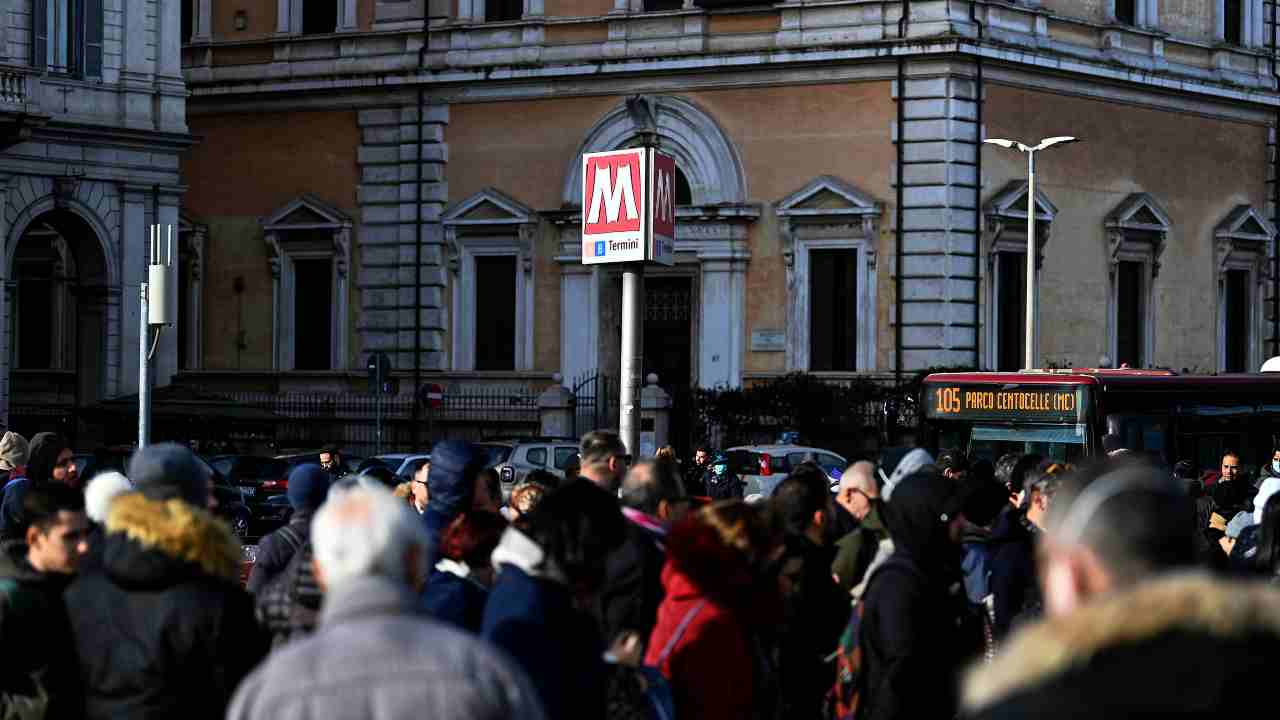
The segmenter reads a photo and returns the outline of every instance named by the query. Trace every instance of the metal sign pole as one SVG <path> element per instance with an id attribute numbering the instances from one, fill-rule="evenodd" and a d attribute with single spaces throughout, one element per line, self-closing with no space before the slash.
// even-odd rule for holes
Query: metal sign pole
<path id="1" fill-rule="evenodd" d="M 383 431 L 382 408 L 384 388 L 383 384 L 385 380 L 383 376 L 383 368 L 380 355 L 377 364 L 376 411 L 376 455 L 382 455 Z"/>
<path id="2" fill-rule="evenodd" d="M 643 283 L 644 263 L 632 263 L 624 267 L 622 289 L 622 325 L 620 378 L 621 382 L 619 431 L 622 440 L 633 458 L 639 458 L 640 400 L 640 377 L 643 365 L 643 317 L 641 313 L 641 304 L 644 290 Z"/>
<path id="3" fill-rule="evenodd" d="M 150 327 L 148 323 L 148 283 L 141 283 L 139 327 L 139 381 L 138 446 L 139 450 L 149 444 L 151 401 L 150 392 L 148 335 Z"/>

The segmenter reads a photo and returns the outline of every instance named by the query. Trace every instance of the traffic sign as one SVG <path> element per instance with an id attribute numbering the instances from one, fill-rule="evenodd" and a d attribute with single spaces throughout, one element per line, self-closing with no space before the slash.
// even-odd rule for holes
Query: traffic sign
<path id="1" fill-rule="evenodd" d="M 374 352 L 369 355 L 367 366 L 370 394 L 388 394 L 391 389 L 390 377 L 391 369 L 391 363 L 387 354 L 380 352 Z"/>
<path id="2" fill-rule="evenodd" d="M 431 383 L 421 387 L 419 391 L 419 398 L 421 403 L 425 406 L 436 409 L 442 406 L 444 398 L 444 388 L 440 385 L 435 383 Z"/>

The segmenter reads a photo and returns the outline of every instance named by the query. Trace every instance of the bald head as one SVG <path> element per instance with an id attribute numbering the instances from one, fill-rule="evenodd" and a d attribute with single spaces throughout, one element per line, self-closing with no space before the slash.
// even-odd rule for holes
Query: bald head
<path id="1" fill-rule="evenodd" d="M 672 471 L 671 466 L 667 463 L 646 459 L 630 468 L 622 484 L 619 495 L 622 505 L 665 519 L 674 511 L 673 504 L 686 498 L 682 484 Z"/>
<path id="2" fill-rule="evenodd" d="M 879 498 L 879 487 L 877 482 L 874 463 L 866 461 L 858 461 L 846 469 L 842 475 L 837 494 L 837 502 L 858 520 L 862 520 L 871 509 L 871 501 Z"/>

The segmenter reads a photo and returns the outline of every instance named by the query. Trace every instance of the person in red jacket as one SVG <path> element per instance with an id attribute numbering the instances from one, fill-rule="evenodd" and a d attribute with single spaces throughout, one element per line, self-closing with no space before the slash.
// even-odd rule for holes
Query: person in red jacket
<path id="1" fill-rule="evenodd" d="M 763 569 L 771 559 L 779 542 L 757 510 L 738 499 L 710 504 L 672 528 L 667 537 L 667 561 L 661 576 L 666 595 L 658 610 L 657 622 L 649 641 L 645 664 L 659 669 L 671 682 L 677 716 L 705 720 L 737 720 L 754 716 L 762 706 L 777 702 L 776 680 L 763 665 L 752 632 L 777 622 L 782 612 L 775 581 Z"/>

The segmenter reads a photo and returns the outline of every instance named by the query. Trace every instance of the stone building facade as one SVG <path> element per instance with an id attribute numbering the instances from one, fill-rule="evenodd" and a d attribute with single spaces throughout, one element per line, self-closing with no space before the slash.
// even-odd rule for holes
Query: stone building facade
<path id="1" fill-rule="evenodd" d="M 0 420 L 26 434 L 51 429 L 75 433 L 74 409 L 138 391 L 139 288 L 146 274 L 148 225 L 156 222 L 177 227 L 185 187 L 179 176 L 180 156 L 192 145 L 185 118 L 186 88 L 181 69 L 181 14 L 178 4 L 150 0 L 8 0 L 0 17 L 0 247 L 4 250 L 0 264 Z M 162 334 L 153 359 L 157 383 L 167 384 L 180 366 L 179 337 L 185 330 Z M 190 251 L 176 246 L 171 278 L 175 284 Z M 186 317 L 176 294 L 170 298 L 172 316 Z"/>
<path id="2" fill-rule="evenodd" d="M 220 387 L 341 389 L 361 387 L 368 352 L 388 352 L 400 379 L 431 376 L 476 383 L 566 383 L 618 367 L 620 279 L 615 269 L 579 263 L 580 154 L 635 144 L 637 127 L 624 101 L 638 95 L 654 113 L 660 143 L 681 169 L 675 265 L 647 273 L 645 367 L 673 386 L 735 386 L 798 369 L 843 378 L 950 365 L 1014 370 L 1021 365 L 1027 193 L 1024 157 L 980 143 L 983 137 L 1034 141 L 1059 134 L 1084 140 L 1040 156 L 1036 196 L 1037 362 L 1042 365 L 1124 364 L 1210 370 L 1252 369 L 1277 350 L 1273 308 L 1277 84 L 1273 5 L 1263 1 L 1191 3 L 1174 0 L 948 0 L 749 3 L 729 0 L 467 0 L 424 7 L 421 0 L 248 0 L 225 6 L 195 0 L 193 29 L 183 53 L 191 129 L 203 140 L 185 156 L 183 211 L 204 232 L 202 290 L 189 311 L 202 319 L 189 377 Z"/>

